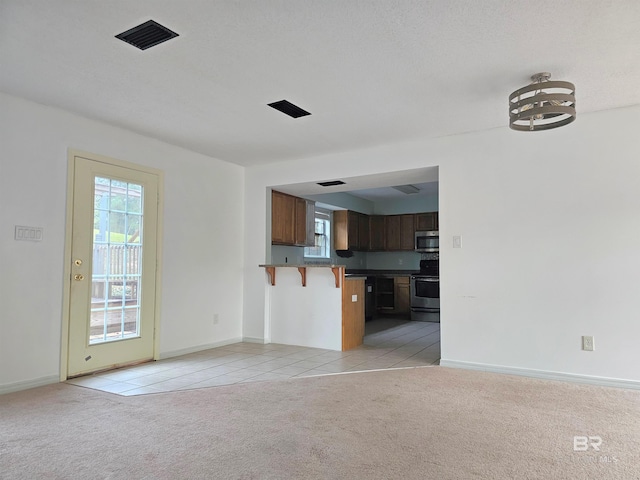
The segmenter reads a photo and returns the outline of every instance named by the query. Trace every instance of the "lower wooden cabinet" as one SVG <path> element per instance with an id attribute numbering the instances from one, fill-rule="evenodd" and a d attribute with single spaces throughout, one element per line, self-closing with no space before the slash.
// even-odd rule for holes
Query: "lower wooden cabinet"
<path id="1" fill-rule="evenodd" d="M 352 349 L 362 344 L 365 331 L 365 281 L 362 277 L 361 279 L 355 279 L 343 280 L 342 291 L 342 349 L 343 351 Z"/>
<path id="2" fill-rule="evenodd" d="M 401 314 L 410 314 L 410 277 L 405 276 L 403 277 L 395 277 L 394 280 L 395 294 L 394 309 L 394 313 Z"/>
<path id="3" fill-rule="evenodd" d="M 387 276 L 377 276 L 375 284 L 375 301 L 376 309 L 379 315 L 410 315 L 410 276 L 397 276 L 393 277 Z"/>

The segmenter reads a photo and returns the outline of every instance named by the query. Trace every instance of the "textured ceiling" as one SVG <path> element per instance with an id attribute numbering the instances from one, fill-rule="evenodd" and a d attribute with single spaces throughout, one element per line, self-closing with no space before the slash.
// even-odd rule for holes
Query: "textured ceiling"
<path id="1" fill-rule="evenodd" d="M 541 0 L 534 2 L 510 0 L 255 0 L 233 1 L 187 0 L 0 0 L 0 91 L 61 108 L 116 125 L 237 164 L 249 166 L 414 139 L 440 136 L 499 127 L 508 128 L 507 98 L 510 92 L 528 83 L 530 75 L 543 70 L 576 84 L 578 121 L 582 113 L 640 103 L 640 0 Z M 152 18 L 181 36 L 143 52 L 113 37 Z M 265 105 L 284 98 L 313 113 L 295 120 Z"/>

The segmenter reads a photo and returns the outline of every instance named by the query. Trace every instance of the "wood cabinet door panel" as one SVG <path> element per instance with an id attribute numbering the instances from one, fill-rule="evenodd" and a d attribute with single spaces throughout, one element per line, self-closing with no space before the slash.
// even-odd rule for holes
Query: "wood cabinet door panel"
<path id="1" fill-rule="evenodd" d="M 400 215 L 400 231 L 401 229 L 400 238 L 400 249 L 412 251 L 415 247 L 415 220 L 413 214 Z"/>
<path id="2" fill-rule="evenodd" d="M 370 219 L 368 215 L 360 214 L 358 216 L 358 249 L 361 251 L 368 251 L 370 248 L 370 234 L 369 229 Z"/>
<path id="3" fill-rule="evenodd" d="M 348 245 L 348 250 L 358 250 L 359 244 L 358 235 L 359 231 L 358 224 L 358 219 L 359 213 L 352 211 L 348 211 L 347 217 Z"/>
<path id="4" fill-rule="evenodd" d="M 381 251 L 385 250 L 386 241 L 386 237 L 385 216 L 379 215 L 369 216 L 369 249 L 372 251 Z"/>
<path id="5" fill-rule="evenodd" d="M 334 249 L 339 250 L 348 250 L 349 248 L 348 241 L 349 243 L 348 234 L 348 222 L 347 211 L 343 210 L 333 211 L 333 220 L 332 224 Z"/>
<path id="6" fill-rule="evenodd" d="M 342 288 L 342 350 L 349 350 L 362 344 L 364 335 L 365 325 L 365 309 L 364 305 L 365 299 L 365 284 L 364 279 L 344 280 L 343 277 Z M 353 300 L 355 294 L 356 301 Z"/>
<path id="7" fill-rule="evenodd" d="M 396 215 L 391 215 L 389 216 L 385 216 L 385 220 L 386 240 L 385 250 L 390 251 L 396 251 L 401 249 L 401 220 L 400 216 Z"/>
<path id="8" fill-rule="evenodd" d="M 293 245 L 295 240 L 295 233 L 294 229 L 295 219 L 295 206 L 294 197 L 276 191 L 272 191 L 272 243 Z"/>
<path id="9" fill-rule="evenodd" d="M 307 242 L 307 224 L 306 220 L 307 216 L 307 203 L 304 199 L 296 197 L 294 200 L 295 208 L 294 237 L 294 241 L 295 245 L 305 246 Z"/>
<path id="10" fill-rule="evenodd" d="M 420 213 L 415 215 L 415 229 L 418 231 L 428 231 L 437 230 L 437 212 L 430 212 L 426 213 Z"/>

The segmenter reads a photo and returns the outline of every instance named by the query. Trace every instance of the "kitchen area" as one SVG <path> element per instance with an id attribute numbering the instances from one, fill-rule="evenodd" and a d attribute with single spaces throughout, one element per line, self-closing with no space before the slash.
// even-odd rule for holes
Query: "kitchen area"
<path id="1" fill-rule="evenodd" d="M 353 280 L 361 280 L 363 284 L 362 303 L 363 342 L 367 344 L 367 336 L 415 325 L 429 323 L 439 332 L 440 311 L 439 264 L 439 218 L 437 208 L 437 181 L 414 184 L 299 196 L 272 190 L 272 229 L 271 262 L 281 266 L 338 266 L 342 269 L 343 283 Z M 283 204 L 283 199 L 300 206 L 292 212 L 282 215 L 277 211 Z M 293 222 L 293 231 L 286 233 L 291 227 L 289 219 Z M 309 217 L 314 212 L 313 223 Z"/>
<path id="2" fill-rule="evenodd" d="M 398 262 L 398 268 L 346 268 L 345 276 L 361 276 L 365 278 L 365 321 L 369 321 L 382 317 L 390 317 L 402 320 L 440 322 L 439 254 L 438 212 L 423 212 L 415 214 L 381 215 L 371 217 L 351 211 L 340 210 L 333 213 L 334 229 L 334 245 L 337 257 L 351 257 L 355 251 L 383 253 L 389 263 Z M 399 268 L 404 265 L 415 268 Z M 412 252 L 408 257 L 405 252 Z M 357 239 L 350 242 L 349 238 Z"/>

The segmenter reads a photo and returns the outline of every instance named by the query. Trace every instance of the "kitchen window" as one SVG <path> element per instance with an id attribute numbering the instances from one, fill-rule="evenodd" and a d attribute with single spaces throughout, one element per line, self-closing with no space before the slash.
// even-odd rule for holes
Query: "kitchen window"
<path id="1" fill-rule="evenodd" d="M 305 247 L 304 252 L 304 258 L 321 259 L 330 259 L 331 247 L 330 237 L 331 225 L 331 216 L 330 212 L 325 212 L 320 210 L 316 210 L 315 215 L 315 224 L 314 235 L 315 239 L 313 247 Z"/>

